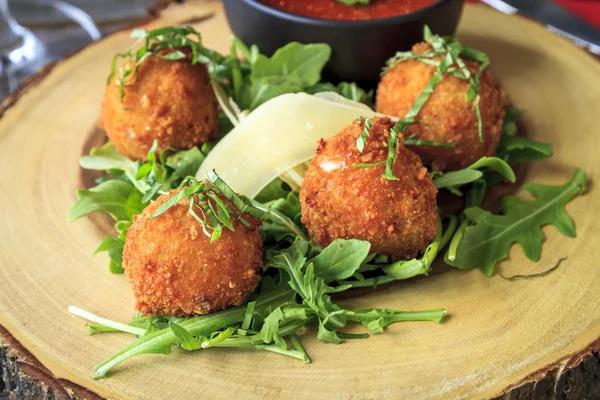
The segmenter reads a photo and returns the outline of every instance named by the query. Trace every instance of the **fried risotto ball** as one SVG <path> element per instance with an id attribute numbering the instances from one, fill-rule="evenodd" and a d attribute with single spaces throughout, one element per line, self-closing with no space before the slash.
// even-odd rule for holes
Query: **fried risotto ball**
<path id="1" fill-rule="evenodd" d="M 218 130 L 218 106 L 206 65 L 202 64 L 192 65 L 189 59 L 173 61 L 160 59 L 156 57 L 149 57 L 141 63 L 135 79 L 131 74 L 124 82 L 132 86 L 123 88 L 125 95 L 122 102 L 118 82 L 120 75 L 118 71 L 106 88 L 101 110 L 101 125 L 116 148 L 120 153 L 134 160 L 145 160 L 154 140 L 158 140 L 158 152 L 169 147 L 179 150 L 185 150 L 214 139 Z M 129 61 L 121 68 L 128 69 L 133 68 L 133 61 Z M 183 53 L 192 54 L 184 49 L 180 49 Z"/>
<path id="2" fill-rule="evenodd" d="M 465 168 L 483 156 L 494 156 L 499 142 L 505 110 L 505 92 L 488 67 L 481 75 L 479 89 L 481 97 L 480 104 L 483 132 L 483 142 L 479 141 L 478 124 L 474 104 L 467 101 L 465 96 L 469 88 L 468 82 L 446 73 L 434 90 L 416 118 L 421 124 L 411 126 L 408 130 L 408 134 L 419 132 L 418 138 L 433 141 L 448 142 L 454 144 L 454 148 L 423 146 L 410 147 L 422 158 L 424 163 L 436 170 L 455 170 Z M 434 74 L 436 67 L 414 60 L 407 60 L 399 64 L 384 75 L 377 89 L 376 107 L 378 112 L 403 118 Z M 411 49 L 415 53 L 423 53 L 432 47 L 426 43 L 418 43 Z M 465 64 L 473 75 L 481 65 L 477 62 L 465 59 Z"/>
<path id="3" fill-rule="evenodd" d="M 300 191 L 302 211 L 302 221 L 306 226 L 313 240 L 320 246 L 327 246 L 337 238 L 366 240 L 371 243 L 373 251 L 388 254 L 394 260 L 413 258 L 427 247 L 435 235 L 437 222 L 436 203 L 437 191 L 428 172 L 417 155 L 401 144 L 393 169 L 398 180 L 388 180 L 383 177 L 385 165 L 368 168 L 354 168 L 353 164 L 370 163 L 386 160 L 388 153 L 387 143 L 393 124 L 390 119 L 375 117 L 363 154 L 358 151 L 356 141 L 364 128 L 364 120 L 358 120 L 334 136 L 318 143 L 315 156 L 310 164 Z"/>
<path id="4" fill-rule="evenodd" d="M 189 201 L 185 198 L 157 218 L 150 218 L 163 203 L 180 191 L 175 190 L 160 197 L 145 208 L 142 213 L 134 217 L 134 222 L 128 230 L 123 255 L 123 267 L 130 280 L 137 301 L 136 309 L 145 314 L 168 315 L 180 317 L 210 313 L 242 304 L 257 286 L 262 268 L 262 242 L 258 229 L 260 221 L 244 213 L 244 219 L 251 224 L 247 229 L 240 221 L 234 220 L 234 232 L 224 226 L 221 238 L 211 243 L 210 238 L 203 233 L 201 224 L 188 213 Z"/>

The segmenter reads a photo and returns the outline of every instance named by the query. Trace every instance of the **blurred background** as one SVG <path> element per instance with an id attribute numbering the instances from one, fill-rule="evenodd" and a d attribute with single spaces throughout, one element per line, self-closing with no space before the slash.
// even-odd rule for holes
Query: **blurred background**
<path id="1" fill-rule="evenodd" d="M 132 24 L 137 20 L 148 16 L 147 9 L 150 5 L 155 4 L 158 0 L 70 0 L 66 1 L 48 0 L 0 0 L 0 100 L 16 88 L 28 76 L 34 73 L 47 63 L 58 60 L 96 39 Z"/>
<path id="2" fill-rule="evenodd" d="M 0 0 L 0 101 L 10 93 L 18 88 L 25 78 L 33 74 L 46 64 L 63 58 L 77 49 L 112 32 L 127 27 L 148 16 L 147 8 L 159 1 L 153 0 Z M 598 55 L 600 51 L 600 0 L 465 0 L 470 3 L 480 1 L 505 13 L 520 13 L 543 23 L 556 33 L 569 37 L 578 45 Z"/>

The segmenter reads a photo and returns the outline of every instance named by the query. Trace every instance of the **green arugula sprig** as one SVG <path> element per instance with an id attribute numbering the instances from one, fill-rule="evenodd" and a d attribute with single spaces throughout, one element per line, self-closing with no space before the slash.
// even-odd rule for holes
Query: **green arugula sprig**
<path id="1" fill-rule="evenodd" d="M 553 155 L 553 148 L 552 144 L 533 141 L 524 137 L 517 135 L 518 128 L 516 123 L 518 116 L 523 114 L 526 110 L 517 108 L 511 108 L 506 110 L 503 125 L 501 138 L 497 150 L 497 155 L 511 165 L 532 161 L 540 161 Z"/>
<path id="2" fill-rule="evenodd" d="M 134 162 L 118 153 L 113 144 L 109 142 L 99 148 L 93 148 L 89 155 L 80 158 L 80 164 L 83 168 L 108 172 L 110 176 L 104 177 L 98 185 L 88 190 L 77 190 L 77 199 L 69 213 L 68 220 L 75 220 L 96 212 L 106 213 L 114 219 L 117 236 L 107 236 L 100 244 L 95 253 L 106 251 L 109 256 L 109 268 L 112 273 L 123 273 L 122 256 L 127 229 L 131 225 L 133 216 L 142 212 L 150 201 L 178 186 L 184 178 L 195 173 L 205 158 L 205 153 L 195 147 L 189 150 L 174 153 L 169 149 L 163 151 L 160 155 L 156 154 L 156 141 L 148 154 L 148 162 Z"/>
<path id="3" fill-rule="evenodd" d="M 428 275 L 437 256 L 446 246 L 454 235 L 457 225 L 457 219 L 454 215 L 450 215 L 447 222 L 447 227 L 443 231 L 442 221 L 439 217 L 435 237 L 422 254 L 418 257 L 408 260 L 400 260 L 389 264 L 387 256 L 379 255 L 371 255 L 374 259 L 368 262 L 364 262 L 360 267 L 351 277 L 343 278 L 337 278 L 337 283 L 343 287 L 349 286 L 353 288 L 366 287 L 376 287 L 379 285 L 389 283 L 396 280 L 406 280 L 421 275 Z"/>
<path id="4" fill-rule="evenodd" d="M 313 322 L 318 325 L 317 337 L 325 342 L 338 343 L 344 339 L 365 338 L 368 334 L 349 334 L 344 331 L 350 322 L 364 325 L 371 334 L 379 334 L 391 323 L 403 321 L 440 321 L 446 313 L 443 309 L 424 311 L 401 311 L 382 309 L 366 309 L 354 310 L 337 304 L 330 295 L 361 286 L 356 278 L 364 273 L 381 275 L 381 284 L 428 272 L 437 252 L 443 248 L 457 223 L 450 221 L 445 234 L 441 235 L 441 222 L 434 242 L 421 258 L 392 264 L 378 263 L 374 269 L 368 266 L 369 262 L 388 259 L 370 254 L 370 245 L 367 241 L 338 239 L 324 249 L 318 247 L 307 238 L 299 219 L 300 207 L 296 192 L 292 192 L 280 181 L 272 182 L 259 196 L 266 204 L 237 195 L 213 171 L 207 175 L 208 182 L 202 183 L 189 179 L 183 182 L 181 193 L 190 188 L 179 200 L 189 196 L 203 197 L 209 201 L 224 198 L 232 205 L 202 207 L 199 200 L 194 200 L 205 214 L 213 212 L 216 223 L 225 226 L 242 211 L 279 227 L 270 227 L 263 233 L 269 236 L 276 231 L 289 238 L 288 247 L 280 240 L 265 243 L 265 267 L 260 287 L 246 305 L 207 315 L 190 318 L 180 318 L 160 316 L 137 316 L 127 324 L 107 320 L 73 307 L 69 311 L 93 322 L 88 327 L 89 333 L 112 332 L 127 332 L 137 337 L 137 341 L 96 367 L 96 379 L 104 378 L 111 369 L 122 362 L 141 354 L 170 354 L 173 346 L 178 346 L 187 351 L 197 351 L 209 348 L 226 347 L 252 347 L 310 362 L 309 357 L 294 332 Z M 173 197 L 170 204 L 165 203 L 154 215 L 159 215 L 177 202 Z M 229 207 L 226 214 L 222 209 Z"/>
<path id="5" fill-rule="evenodd" d="M 312 94 L 322 92 L 335 92 L 350 100 L 365 104 L 373 109 L 373 101 L 374 91 L 373 89 L 366 91 L 360 87 L 355 83 L 342 82 L 337 85 L 327 82 L 320 82 L 306 90 L 307 93 Z"/>
<path id="6" fill-rule="evenodd" d="M 569 182 L 563 185 L 556 186 L 536 184 L 525 185 L 524 189 L 535 196 L 535 200 L 531 201 L 515 196 L 505 197 L 502 202 L 500 215 L 495 215 L 474 205 L 480 200 L 472 202 L 464 212 L 466 218 L 450 246 L 446 259 L 449 264 L 461 269 L 479 268 L 486 276 L 493 274 L 496 264 L 508 256 L 508 250 L 513 243 L 519 242 L 529 260 L 536 261 L 540 259 L 544 235 L 541 230 L 542 226 L 553 225 L 566 237 L 575 237 L 576 233 L 574 223 L 565 211 L 566 203 L 584 192 L 587 181 L 587 174 L 582 170 L 577 168 Z"/>
<path id="7" fill-rule="evenodd" d="M 434 182 L 438 188 L 446 188 L 456 195 L 465 197 L 465 209 L 460 215 L 460 224 L 452 238 L 445 256 L 445 262 L 449 265 L 459 267 L 465 261 L 462 256 L 465 248 L 461 244 L 467 230 L 474 222 L 466 215 L 466 210 L 475 209 L 480 209 L 487 189 L 492 186 L 504 180 L 514 182 L 515 177 L 510 165 L 531 161 L 541 160 L 552 155 L 552 145 L 533 141 L 517 135 L 518 128 L 516 121 L 519 115 L 523 114 L 525 110 L 512 108 L 506 111 L 500 144 L 497 150 L 498 157 L 484 157 L 466 169 L 447 173 L 435 173 Z M 481 259 L 485 264 L 478 267 L 487 274 L 493 273 L 495 264 L 505 257 L 498 257 L 494 260 Z M 503 235 L 505 241 L 511 235 L 518 232 L 513 231 Z M 484 234 L 481 230 L 478 234 Z"/>
<path id="8" fill-rule="evenodd" d="M 353 285 L 338 285 L 335 281 L 352 276 L 369 257 L 370 243 L 357 240 L 337 240 L 314 256 L 314 247 L 311 243 L 298 238 L 289 248 L 271 251 L 260 287 L 254 297 L 244 306 L 235 307 L 216 313 L 190 318 L 179 318 L 156 316 L 138 317 L 126 324 L 104 319 L 74 307 L 69 308 L 71 312 L 93 322 L 89 327 L 91 333 L 118 331 L 136 335 L 137 341 L 96 367 L 96 379 L 104 378 L 111 369 L 130 358 L 143 354 L 170 354 L 173 346 L 178 346 L 187 351 L 193 351 L 216 347 L 253 347 L 310 362 L 310 359 L 294 333 L 307 324 L 318 323 L 318 339 L 333 343 L 340 343 L 342 339 L 363 338 L 365 334 L 348 334 L 343 331 L 349 322 L 363 324 L 371 334 L 380 334 L 389 324 L 404 321 L 427 321 L 440 322 L 446 313 L 443 309 L 410 312 L 384 309 L 364 309 L 354 310 L 342 307 L 333 301 L 329 294 L 345 291 Z"/>
<path id="9" fill-rule="evenodd" d="M 233 104 L 228 115 L 235 126 L 245 115 L 272 98 L 289 93 L 307 92 L 311 94 L 326 91 L 332 91 L 350 99 L 372 106 L 373 91 L 367 92 L 353 83 L 342 82 L 336 86 L 327 82 L 321 82 L 321 74 L 324 67 L 331 57 L 331 48 L 326 44 L 303 44 L 296 42 L 291 42 L 279 49 L 270 57 L 260 53 L 259 48 L 255 45 L 248 47 L 234 36 L 229 54 L 225 56 L 213 53 L 213 59 L 209 66 L 213 79 L 218 87 L 217 92 L 221 90 L 229 97 L 229 102 L 221 99 L 221 103 Z M 239 58 L 238 53 L 243 57 Z"/>
<path id="10" fill-rule="evenodd" d="M 437 189 L 446 189 L 459 196 L 463 196 L 459 188 L 481 179 L 487 173 L 494 172 L 502 178 L 512 183 L 516 181 L 515 173 L 508 163 L 497 157 L 486 157 L 484 156 L 471 165 L 464 169 L 445 173 L 440 172 L 436 172 L 433 182 Z"/>

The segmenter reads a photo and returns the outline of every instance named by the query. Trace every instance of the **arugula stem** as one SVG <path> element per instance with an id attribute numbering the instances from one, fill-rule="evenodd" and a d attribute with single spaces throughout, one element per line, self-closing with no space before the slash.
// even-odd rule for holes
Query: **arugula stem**
<path id="1" fill-rule="evenodd" d="M 385 317 L 387 324 L 405 321 L 423 321 L 440 322 L 442 318 L 446 315 L 446 309 L 433 309 L 435 310 L 411 311 L 395 311 L 390 315 Z M 365 320 L 378 318 L 369 313 L 373 310 L 355 310 L 352 314 L 348 314 L 347 319 L 356 322 L 361 322 Z"/>
<path id="2" fill-rule="evenodd" d="M 262 335 L 260 333 L 255 335 L 249 336 L 241 336 L 228 338 L 213 346 L 214 347 L 243 347 L 254 346 L 262 344 L 266 344 L 263 339 Z M 311 318 L 305 320 L 295 321 L 284 326 L 279 329 L 278 334 L 283 337 L 285 336 L 292 335 L 296 331 L 307 324 L 314 320 Z"/>
<path id="3" fill-rule="evenodd" d="M 353 288 L 374 287 L 380 285 L 386 284 L 398 280 L 390 276 L 383 275 L 377 277 L 354 281 L 350 281 L 346 280 L 342 281 L 338 281 L 339 285 L 350 286 L 347 288 Z"/>
<path id="4" fill-rule="evenodd" d="M 456 231 L 450 243 L 447 255 L 448 260 L 452 261 L 456 260 L 457 251 L 466 229 L 470 221 L 466 220 L 461 223 L 461 224 Z"/>
<path id="5" fill-rule="evenodd" d="M 290 340 L 296 351 L 301 352 L 304 356 L 304 357 L 303 361 L 306 363 L 310 363 L 311 361 L 309 357 L 304 348 L 298 339 L 295 333 L 296 332 L 292 333 L 288 336 Z"/>
<path id="6" fill-rule="evenodd" d="M 255 346 L 257 349 L 269 351 L 279 354 L 288 356 L 302 360 L 306 363 L 311 362 L 306 360 L 306 354 L 302 352 L 296 350 L 282 349 L 276 345 L 272 345 L 260 344 Z"/>
<path id="7" fill-rule="evenodd" d="M 89 312 L 74 306 L 69 306 L 68 311 L 75 315 L 90 321 L 115 330 L 132 334 L 137 336 L 141 336 L 145 334 L 145 329 L 133 327 L 129 325 L 100 317 Z"/>
<path id="8" fill-rule="evenodd" d="M 513 281 L 519 279 L 527 279 L 546 276 L 554 271 L 559 268 L 563 261 L 567 260 L 566 256 L 565 258 L 560 258 L 556 265 L 549 269 L 540 273 L 525 275 L 520 274 L 507 277 L 503 275 L 499 272 L 497 272 L 497 275 L 501 277 L 503 279 L 509 281 Z"/>
<path id="9" fill-rule="evenodd" d="M 440 240 L 439 251 L 441 251 L 448 243 L 452 237 L 456 230 L 458 222 L 458 218 L 454 215 L 450 215 L 449 217 L 449 221 L 448 226 L 446 230 L 443 234 Z"/>
<path id="10" fill-rule="evenodd" d="M 296 350 L 283 349 L 275 345 L 266 344 L 260 334 L 250 336 L 231 338 L 229 338 L 213 346 L 214 347 L 248 347 L 253 346 L 258 349 L 265 350 L 288 356 L 299 359 L 306 363 L 310 363 L 310 359 L 299 342 L 294 332 L 313 320 L 311 319 L 307 319 L 305 320 L 297 321 L 280 328 L 278 334 L 283 337 L 288 335 L 295 349 Z"/>
<path id="11" fill-rule="evenodd" d="M 123 350 L 104 362 L 95 366 L 96 375 L 93 379 L 100 379 L 105 377 L 108 371 L 117 365 L 128 359 L 141 354 L 164 353 L 170 352 L 170 346 L 177 342 L 177 338 L 171 328 L 167 328 L 147 335 L 139 339 Z M 188 331 L 192 336 L 207 336 L 211 333 L 223 328 L 242 322 L 246 312 L 246 306 L 239 306 L 221 312 L 195 317 L 182 321 L 179 325 Z M 291 289 L 283 291 L 277 292 L 258 300 L 255 309 L 256 310 L 266 309 L 268 307 L 276 307 L 286 302 L 295 292 Z"/>
<path id="12" fill-rule="evenodd" d="M 284 226 L 295 236 L 299 238 L 304 241 L 310 241 L 306 234 L 292 221 L 287 217 L 278 211 L 268 207 L 258 202 L 251 200 L 252 206 L 265 213 L 265 215 L 275 221 Z"/>

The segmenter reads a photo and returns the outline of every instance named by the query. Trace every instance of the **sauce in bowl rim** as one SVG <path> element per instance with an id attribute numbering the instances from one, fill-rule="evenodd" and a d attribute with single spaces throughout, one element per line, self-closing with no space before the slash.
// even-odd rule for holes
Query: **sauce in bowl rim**
<path id="1" fill-rule="evenodd" d="M 366 4 L 345 4 L 339 0 L 258 0 L 263 4 L 291 14 L 312 18 L 340 21 L 353 21 L 378 20 L 411 14 L 417 11 L 428 7 L 436 3 L 438 0 L 373 0 Z"/>
<path id="2" fill-rule="evenodd" d="M 421 19 L 433 9 L 444 6 L 449 0 L 437 0 L 433 3 L 427 6 L 406 14 L 383 18 L 354 20 L 330 19 L 318 18 L 295 14 L 280 9 L 263 3 L 259 0 L 247 0 L 246 3 L 249 4 L 265 13 L 284 19 L 300 23 L 324 27 L 333 27 L 337 26 L 352 27 L 371 27 L 385 25 L 396 25 L 399 23 L 403 23 Z"/>

